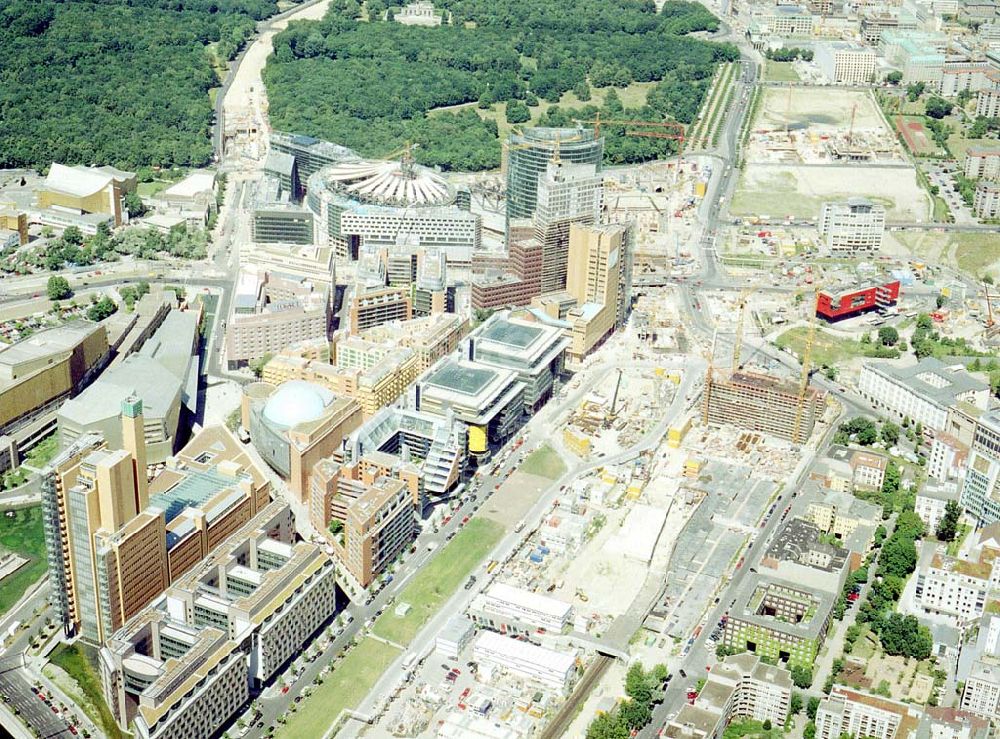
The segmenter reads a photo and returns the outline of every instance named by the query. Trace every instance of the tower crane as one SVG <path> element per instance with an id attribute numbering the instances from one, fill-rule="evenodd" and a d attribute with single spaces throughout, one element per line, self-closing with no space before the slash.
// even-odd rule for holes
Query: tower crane
<path id="1" fill-rule="evenodd" d="M 742 349 L 746 308 L 749 296 L 758 289 L 758 285 L 752 285 L 742 291 L 739 297 L 739 304 L 738 315 L 732 362 L 732 370 L 735 371 L 741 368 L 740 359 Z"/>
<path id="2" fill-rule="evenodd" d="M 799 384 L 795 418 L 791 437 L 793 443 L 805 443 L 799 441 L 801 433 L 801 428 L 809 385 L 811 369 L 813 347 L 815 342 L 816 328 L 816 307 L 818 303 L 819 289 L 817 288 L 814 294 L 813 309 L 809 319 L 805 345 L 801 359 L 801 374 Z"/>
<path id="3" fill-rule="evenodd" d="M 606 125 L 625 126 L 624 135 L 630 136 L 676 140 L 678 144 L 678 171 L 683 163 L 684 142 L 686 141 L 684 124 L 676 121 L 667 121 L 619 120 L 603 119 L 598 111 L 593 120 L 576 121 L 577 123 L 593 125 L 595 138 L 600 138 L 601 126 Z"/>

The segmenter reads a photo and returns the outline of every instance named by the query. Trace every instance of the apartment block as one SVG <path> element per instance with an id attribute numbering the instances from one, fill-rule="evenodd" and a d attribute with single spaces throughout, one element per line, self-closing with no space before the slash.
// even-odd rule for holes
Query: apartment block
<path id="1" fill-rule="evenodd" d="M 982 552 L 978 561 L 974 561 L 949 557 L 940 552 L 935 542 L 924 541 L 921 546 L 913 604 L 925 613 L 945 617 L 956 626 L 983 615 L 988 595 L 995 577 L 997 550 L 987 549 Z"/>
<path id="2" fill-rule="evenodd" d="M 307 280 L 258 272 L 250 267 L 241 272 L 235 291 L 232 311 L 226 332 L 226 358 L 230 369 L 236 369 L 268 354 L 274 354 L 294 343 L 327 339 L 329 334 L 330 312 L 329 292 L 324 288 L 316 288 Z"/>
<path id="3" fill-rule="evenodd" d="M 964 162 L 964 175 L 971 179 L 983 179 L 996 180 L 1000 175 L 1000 148 L 971 147 L 967 150 Z"/>
<path id="4" fill-rule="evenodd" d="M 348 325 L 351 333 L 356 333 L 394 321 L 405 321 L 413 318 L 412 305 L 408 290 L 392 288 L 387 288 L 353 296 L 350 303 L 349 310 Z"/>
<path id="5" fill-rule="evenodd" d="M 359 337 L 372 342 L 381 343 L 391 342 L 395 345 L 412 349 L 417 354 L 419 372 L 427 370 L 438 360 L 454 351 L 470 328 L 468 320 L 453 314 L 439 314 L 423 318 L 389 323 L 358 333 Z M 340 367 L 340 355 L 338 351 L 337 361 Z"/>
<path id="6" fill-rule="evenodd" d="M 989 388 L 985 383 L 972 376 L 962 364 L 948 365 L 934 357 L 926 357 L 911 367 L 900 368 L 887 363 L 865 362 L 858 383 L 858 392 L 878 410 L 884 412 L 899 424 L 905 418 L 911 422 L 922 424 L 925 435 L 947 430 L 950 406 L 965 401 L 985 411 L 988 402 Z"/>
<path id="7" fill-rule="evenodd" d="M 884 206 L 872 202 L 864 198 L 851 198 L 842 202 L 824 202 L 822 208 L 818 226 L 820 235 L 826 248 L 835 254 L 866 252 L 870 253 L 880 251 L 885 229 L 886 212 Z M 874 74 L 874 54 L 872 53 L 873 64 L 871 74 Z"/>
<path id="8" fill-rule="evenodd" d="M 368 587 L 376 576 L 384 572 L 393 561 L 409 547 L 416 534 L 413 495 L 404 481 L 383 477 L 375 480 L 348 508 L 343 534 L 343 562 L 346 569 L 362 587 Z"/>
<path id="9" fill-rule="evenodd" d="M 807 387 L 800 407 L 798 384 L 765 375 L 747 372 L 732 372 L 728 378 L 716 379 L 713 375 L 708 378 L 703 395 L 703 418 L 706 423 L 717 425 L 732 425 L 749 430 L 763 432 L 799 444 L 805 443 L 811 435 L 816 422 L 823 416 L 826 404 L 826 394 L 812 387 Z"/>
<path id="10" fill-rule="evenodd" d="M 906 704 L 860 692 L 839 685 L 834 687 L 830 695 L 820 703 L 816 716 L 816 739 L 839 739 L 844 733 L 853 738 L 890 739 L 907 736 L 909 731 L 916 728 L 919 712 Z"/>
<path id="11" fill-rule="evenodd" d="M 1000 415 L 996 411 L 982 414 L 977 425 L 969 455 L 960 501 L 965 510 L 977 520 L 980 526 L 989 525 L 1000 521 L 1000 489 L 997 484 L 1000 473 Z"/>
<path id="12" fill-rule="evenodd" d="M 976 98 L 976 117 L 980 116 L 989 118 L 996 117 L 1000 117 L 1000 90 L 993 89 L 979 91 Z"/>
<path id="13" fill-rule="evenodd" d="M 336 573 L 333 562 L 316 545 L 295 540 L 292 511 L 284 504 L 272 503 L 225 541 L 203 565 L 171 586 L 159 599 L 118 631 L 101 651 L 100 658 L 104 695 L 120 727 L 144 739 L 180 739 L 217 734 L 245 705 L 251 693 L 274 678 L 279 668 L 298 653 L 335 612 L 337 602 Z"/>
<path id="14" fill-rule="evenodd" d="M 982 180 L 977 183 L 974 194 L 973 211 L 980 219 L 992 219 L 1000 216 L 1000 183 Z"/>
<path id="15" fill-rule="evenodd" d="M 932 442 L 926 469 L 929 477 L 938 481 L 943 482 L 964 476 L 966 464 L 969 452 L 969 446 L 947 432 L 938 432 Z"/>
<path id="16" fill-rule="evenodd" d="M 684 704 L 677 714 L 666 726 L 662 736 L 674 739 L 716 739 L 730 722 L 741 720 L 769 721 L 776 726 L 782 726 L 788 717 L 792 688 L 790 673 L 783 668 L 766 664 L 756 656 L 744 653 L 727 657 L 724 661 L 716 663 L 708 673 L 703 686 L 693 704 Z"/>
<path id="17" fill-rule="evenodd" d="M 915 511 L 924 523 L 928 533 L 934 533 L 944 516 L 946 508 L 948 502 L 953 501 L 957 503 L 959 499 L 959 486 L 953 482 L 935 484 L 928 482 L 918 492 L 915 499 Z"/>
<path id="18" fill-rule="evenodd" d="M 885 474 L 888 464 L 888 460 L 885 456 L 863 451 L 857 451 L 852 454 L 850 462 L 852 470 L 852 484 L 855 489 L 865 491 L 874 491 L 881 490 L 885 478 Z"/>

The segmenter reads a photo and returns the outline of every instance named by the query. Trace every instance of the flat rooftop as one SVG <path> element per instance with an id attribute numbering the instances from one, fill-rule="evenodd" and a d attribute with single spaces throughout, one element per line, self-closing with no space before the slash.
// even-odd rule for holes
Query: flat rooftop
<path id="1" fill-rule="evenodd" d="M 426 379 L 424 384 L 473 397 L 480 395 L 497 376 L 497 372 L 489 368 L 470 366 L 469 364 L 452 361 L 446 361 Z"/>
<path id="2" fill-rule="evenodd" d="M 505 320 L 497 320 L 492 322 L 480 333 L 479 338 L 523 350 L 529 346 L 543 333 L 543 329 L 539 327 L 526 325 Z"/>

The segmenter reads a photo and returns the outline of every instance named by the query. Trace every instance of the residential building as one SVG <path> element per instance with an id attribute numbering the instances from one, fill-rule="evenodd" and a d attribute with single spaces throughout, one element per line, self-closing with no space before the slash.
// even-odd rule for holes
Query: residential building
<path id="1" fill-rule="evenodd" d="M 978 408 L 987 409 L 989 390 L 987 385 L 974 377 L 960 364 L 949 365 L 933 357 L 926 357 L 910 367 L 900 368 L 887 363 L 870 361 L 864 364 L 858 382 L 858 392 L 878 410 L 885 413 L 898 424 L 905 418 L 922 425 L 925 434 L 931 435 L 947 430 L 950 407 L 964 400 Z"/>
<path id="2" fill-rule="evenodd" d="M 817 657 L 832 618 L 833 605 L 839 593 L 815 588 L 810 580 L 790 581 L 762 573 L 747 576 L 739 590 L 724 629 L 722 643 L 733 650 L 746 651 L 793 666 L 811 667 Z"/>
<path id="3" fill-rule="evenodd" d="M 590 164 L 600 170 L 603 160 L 604 139 L 595 135 L 595 130 L 587 128 L 552 128 L 530 127 L 519 133 L 511 133 L 507 146 L 506 205 L 507 229 L 509 233 L 511 220 L 531 218 L 535 213 L 538 198 L 539 182 L 548 170 L 548 166 L 554 159 L 575 164 Z"/>
<path id="4" fill-rule="evenodd" d="M 413 310 L 409 290 L 401 288 L 386 288 L 368 292 L 356 293 L 351 299 L 348 316 L 348 328 L 351 333 L 358 333 L 393 321 L 407 321 L 413 318 Z"/>
<path id="5" fill-rule="evenodd" d="M 918 727 L 916 735 L 917 739 L 988 739 L 992 734 L 990 720 L 978 717 L 969 711 L 937 706 L 925 708 Z"/>
<path id="6" fill-rule="evenodd" d="M 468 356 L 477 363 L 503 369 L 513 369 L 524 386 L 523 404 L 531 412 L 537 411 L 551 396 L 556 380 L 562 371 L 563 355 L 570 342 L 558 329 L 514 318 L 507 312 L 499 312 L 494 314 L 468 337 Z"/>
<path id="7" fill-rule="evenodd" d="M 240 264 L 255 268 L 259 272 L 280 274 L 302 279 L 310 283 L 320 290 L 328 290 L 332 295 L 335 285 L 335 267 L 332 250 L 328 247 L 312 244 L 266 243 L 256 243 L 240 252 Z"/>
<path id="8" fill-rule="evenodd" d="M 918 492 L 915 499 L 915 511 L 925 525 L 927 533 L 934 533 L 944 516 L 947 504 L 950 500 L 959 503 L 959 486 L 953 482 L 934 484 L 929 482 L 924 484 Z"/>
<path id="9" fill-rule="evenodd" d="M 840 202 L 824 202 L 822 208 L 818 226 L 820 235 L 826 248 L 835 254 L 852 254 L 860 252 L 876 252 L 880 250 L 885 229 L 886 212 L 884 206 L 874 203 L 864 198 L 856 197 Z"/>
<path id="10" fill-rule="evenodd" d="M 532 634 L 539 630 L 560 633 L 570 622 L 572 614 L 572 605 L 546 595 L 529 591 L 504 583 L 494 583 L 484 592 L 476 596 L 469 608 L 469 616 L 477 625 L 505 634 Z"/>
<path id="11" fill-rule="evenodd" d="M 336 395 L 324 386 L 302 380 L 293 380 L 277 386 L 262 382 L 252 383 L 244 387 L 241 410 L 243 428 L 248 429 L 255 448 L 270 466 L 288 480 L 290 490 L 303 502 L 307 501 L 310 489 L 309 478 L 315 464 L 339 448 L 344 439 L 362 423 L 362 410 L 356 399 Z"/>
<path id="12" fill-rule="evenodd" d="M 481 664 L 485 663 L 505 670 L 515 676 L 547 688 L 564 692 L 568 687 L 574 673 L 576 658 L 574 654 L 560 652 L 504 636 L 491 631 L 481 631 L 473 644 L 473 659 Z"/>
<path id="13" fill-rule="evenodd" d="M 851 568 L 850 551 L 839 542 L 833 543 L 826 538 L 824 532 L 812 522 L 798 517 L 787 519 L 762 558 L 759 567 L 762 572 L 766 570 L 768 575 L 781 578 L 789 582 L 810 583 L 815 590 L 836 593 L 841 591 Z"/>
<path id="14" fill-rule="evenodd" d="M 705 679 L 704 684 L 693 704 L 685 704 L 678 713 L 666 726 L 662 736 L 677 739 L 713 739 L 720 737 L 728 723 L 741 720 L 768 721 L 775 726 L 783 725 L 788 718 L 793 682 L 787 669 L 763 663 L 756 655 L 744 653 L 730 656 L 712 666 Z"/>
<path id="15" fill-rule="evenodd" d="M 998 476 L 1000 476 L 1000 415 L 996 412 L 987 412 L 980 417 L 970 451 L 960 501 L 965 510 L 977 520 L 979 526 L 986 526 L 1000 521 L 1000 489 L 998 489 Z"/>
<path id="16" fill-rule="evenodd" d="M 417 355 L 419 371 L 423 372 L 428 369 L 440 359 L 454 351 L 469 329 L 468 319 L 447 313 L 404 321 L 391 322 L 357 333 L 360 338 L 376 343 L 390 343 L 413 350 Z M 340 363 L 342 351 L 338 340 L 335 347 L 338 366 L 353 366 Z"/>
<path id="17" fill-rule="evenodd" d="M 971 179 L 981 179 L 996 180 L 1000 175 L 1000 148 L 982 147 L 970 147 L 966 152 L 964 163 L 964 175 Z"/>
<path id="18" fill-rule="evenodd" d="M 888 464 L 888 460 L 885 456 L 864 451 L 857 451 L 852 454 L 850 464 L 853 471 L 852 485 L 855 489 L 865 491 L 877 491 L 882 489 Z"/>
<path id="19" fill-rule="evenodd" d="M 96 232 L 96 222 L 110 218 L 113 226 L 119 226 L 128 221 L 128 214 L 124 204 L 126 194 L 136 191 L 137 181 L 135 173 L 121 171 L 111 167 L 66 166 L 58 163 L 52 163 L 43 185 L 36 191 L 38 206 L 41 210 L 40 218 L 43 223 L 50 222 L 54 225 L 78 225 L 93 224 L 93 232 Z M 87 216 L 97 216 L 96 220 Z"/>
<path id="20" fill-rule="evenodd" d="M 230 370 L 246 366 L 249 362 L 277 352 L 292 344 L 305 341 L 327 340 L 329 335 L 330 313 L 330 293 L 323 287 L 318 287 L 304 279 L 258 271 L 252 268 L 244 268 L 236 285 L 232 311 L 226 331 L 226 357 Z"/>
<path id="21" fill-rule="evenodd" d="M 823 75 L 833 84 L 866 85 L 876 80 L 877 56 L 874 50 L 869 47 L 845 42 L 832 42 L 817 45 L 815 61 Z"/>
<path id="22" fill-rule="evenodd" d="M 838 739 L 844 734 L 856 739 L 863 737 L 874 739 L 891 739 L 908 736 L 908 730 L 916 728 L 918 711 L 900 702 L 859 692 L 838 684 L 826 699 L 822 699 L 816 714 L 816 739 Z"/>
<path id="23" fill-rule="evenodd" d="M 719 379 L 709 376 L 703 395 L 703 422 L 718 425 L 733 425 L 749 430 L 763 432 L 799 444 L 805 443 L 811 435 L 816 422 L 822 417 L 826 406 L 826 394 L 812 387 L 806 387 L 804 400 L 800 401 L 798 383 L 784 381 L 771 376 L 747 372 L 732 372 L 728 378 Z"/>
<path id="24" fill-rule="evenodd" d="M 821 531 L 836 538 L 851 552 L 851 569 L 854 570 L 861 566 L 872 544 L 875 532 L 882 523 L 882 506 L 859 499 L 849 492 L 843 491 L 806 489 L 799 496 L 797 503 L 802 517 L 816 525 Z"/>
<path id="25" fill-rule="evenodd" d="M 362 588 L 366 588 L 401 554 L 409 547 L 417 532 L 414 510 L 414 496 L 404 481 L 387 477 L 380 477 L 372 482 L 348 507 L 343 531 L 342 560 L 345 568 Z"/>
<path id="26" fill-rule="evenodd" d="M 982 180 L 977 183 L 974 194 L 973 211 L 980 219 L 992 219 L 1000 216 L 1000 183 Z"/>
<path id="27" fill-rule="evenodd" d="M 932 442 L 926 468 L 928 477 L 941 482 L 963 477 L 969 452 L 969 446 L 947 432 L 937 432 Z"/>
<path id="28" fill-rule="evenodd" d="M 982 552 L 979 561 L 974 561 L 950 557 L 941 553 L 936 542 L 925 541 L 921 545 L 914 598 L 914 605 L 925 613 L 938 615 L 949 620 L 954 625 L 960 625 L 983 614 L 994 575 L 994 567 L 997 550 L 987 549 Z"/>
<path id="29" fill-rule="evenodd" d="M 422 495 L 442 496 L 456 485 L 466 464 L 469 441 L 468 427 L 452 413 L 444 416 L 401 407 L 385 407 L 379 411 L 348 438 L 345 444 L 345 458 L 362 462 L 379 454 L 400 464 L 411 464 L 416 467 L 420 478 L 421 499 L 417 509 L 422 512 L 426 503 Z M 395 476 L 403 478 L 401 473 L 390 471 Z"/>
<path id="30" fill-rule="evenodd" d="M 244 706 L 252 693 L 274 678 L 280 668 L 303 649 L 335 611 L 337 602 L 336 570 L 332 561 L 314 544 L 295 540 L 292 511 L 285 504 L 273 503 L 239 529 L 199 568 L 172 585 L 165 594 L 114 635 L 99 656 L 105 697 L 120 727 L 144 739 L 176 739 L 217 734 Z"/>
<path id="31" fill-rule="evenodd" d="M 989 118 L 996 117 L 1000 117 L 1000 89 L 980 90 L 977 95 L 976 116 Z"/>
<path id="32" fill-rule="evenodd" d="M 26 339 L 0 348 L 0 434 L 17 437 L 19 441 L 28 438 L 39 438 L 51 429 L 55 420 L 55 413 L 63 402 L 82 391 L 109 362 L 110 350 L 106 326 L 87 321 L 74 321 L 54 328 L 42 330 Z"/>

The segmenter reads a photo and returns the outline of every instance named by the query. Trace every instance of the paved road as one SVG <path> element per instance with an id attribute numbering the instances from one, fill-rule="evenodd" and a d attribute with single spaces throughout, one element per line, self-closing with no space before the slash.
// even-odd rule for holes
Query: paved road
<path id="1" fill-rule="evenodd" d="M 71 737 L 75 736 L 69 731 L 67 721 L 55 710 L 38 697 L 32 690 L 32 684 L 21 664 L 19 655 L 0 660 L 0 693 L 7 704 L 17 710 L 20 718 L 30 724 L 40 737 Z"/>

